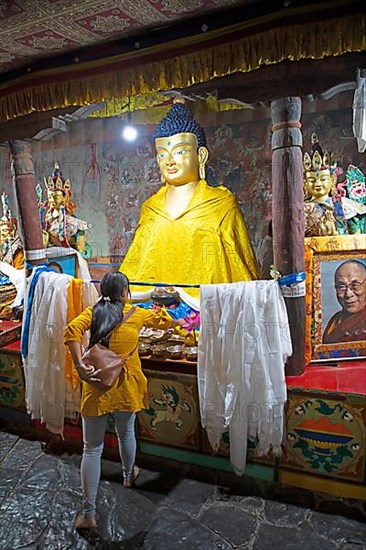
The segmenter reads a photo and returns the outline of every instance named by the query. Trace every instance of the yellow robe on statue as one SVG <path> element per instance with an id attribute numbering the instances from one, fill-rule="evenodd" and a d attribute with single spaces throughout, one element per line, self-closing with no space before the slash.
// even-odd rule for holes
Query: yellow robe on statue
<path id="1" fill-rule="evenodd" d="M 202 179 L 197 186 L 193 196 L 185 211 L 175 219 L 170 216 L 166 209 L 166 199 L 167 185 L 142 204 L 140 219 L 133 242 L 119 269 L 135 282 L 151 282 L 152 286 L 156 283 L 179 284 L 204 284 L 243 281 L 259 279 L 260 273 L 256 258 L 250 241 L 245 223 L 235 196 L 226 187 L 211 187 Z M 184 289 L 193 296 L 199 296 L 199 289 Z M 149 287 L 132 287 L 130 289 L 144 291 Z"/>

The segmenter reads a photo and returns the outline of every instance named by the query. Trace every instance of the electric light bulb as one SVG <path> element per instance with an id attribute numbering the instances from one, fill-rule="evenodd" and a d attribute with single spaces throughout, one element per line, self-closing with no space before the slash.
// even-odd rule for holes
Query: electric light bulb
<path id="1" fill-rule="evenodd" d="M 136 139 L 137 135 L 137 129 L 132 126 L 128 125 L 124 127 L 122 134 L 124 139 L 128 141 L 133 141 Z"/>

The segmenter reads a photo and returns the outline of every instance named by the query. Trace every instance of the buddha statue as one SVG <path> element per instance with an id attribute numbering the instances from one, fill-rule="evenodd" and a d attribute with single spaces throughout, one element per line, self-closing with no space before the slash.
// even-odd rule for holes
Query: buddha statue
<path id="1" fill-rule="evenodd" d="M 47 199 L 40 207 L 43 238 L 45 247 L 50 247 L 59 246 L 68 248 L 71 247 L 77 250 L 85 259 L 89 259 L 92 254 L 90 245 L 86 242 L 85 231 L 91 228 L 91 224 L 79 219 L 73 215 L 77 206 L 71 200 L 72 193 L 69 179 L 65 180 L 60 169 L 56 162 L 54 172 L 52 177 L 44 178 L 44 181 L 47 193 Z"/>
<path id="2" fill-rule="evenodd" d="M 163 185 L 156 193 L 142 204 L 140 218 L 133 241 L 120 268 L 134 282 L 157 283 L 194 285 L 252 280 L 260 278 L 260 272 L 242 215 L 235 196 L 224 186 L 210 187 L 205 179 L 205 167 L 208 157 L 204 129 L 194 120 L 185 103 L 175 102 L 165 118 L 158 125 L 154 134 L 158 165 Z M 199 288 L 186 288 L 187 293 L 194 297 L 199 297 Z"/>
<path id="3" fill-rule="evenodd" d="M 326 152 L 324 154 L 319 144 L 318 139 L 316 134 L 312 134 L 312 147 L 311 154 L 305 153 L 303 162 L 305 179 L 304 183 L 305 191 L 305 202 L 304 206 L 305 220 L 305 237 L 323 236 L 327 236 L 347 233 L 345 220 L 341 203 L 335 191 L 337 179 L 336 172 L 337 164 L 333 156 Z"/>

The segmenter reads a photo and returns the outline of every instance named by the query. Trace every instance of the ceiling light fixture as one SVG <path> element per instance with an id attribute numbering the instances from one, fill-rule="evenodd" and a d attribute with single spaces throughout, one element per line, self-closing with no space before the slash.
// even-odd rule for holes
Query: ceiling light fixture
<path id="1" fill-rule="evenodd" d="M 125 123 L 123 128 L 122 135 L 125 140 L 130 142 L 134 141 L 137 137 L 138 134 L 136 129 L 132 124 L 132 115 L 130 109 L 130 100 L 129 98 L 128 103 L 127 123 Z"/>

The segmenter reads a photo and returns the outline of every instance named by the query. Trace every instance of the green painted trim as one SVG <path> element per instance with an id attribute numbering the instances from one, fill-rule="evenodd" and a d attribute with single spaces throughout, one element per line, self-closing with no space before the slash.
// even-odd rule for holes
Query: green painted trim
<path id="1" fill-rule="evenodd" d="M 229 459 L 202 454 L 180 449 L 162 446 L 140 441 L 139 444 L 139 451 L 142 453 L 178 461 L 205 467 L 209 467 L 218 470 L 230 472 L 233 472 Z M 245 474 L 249 476 L 271 481 L 274 481 L 274 468 L 270 466 L 265 465 L 248 463 L 245 470 Z"/>

